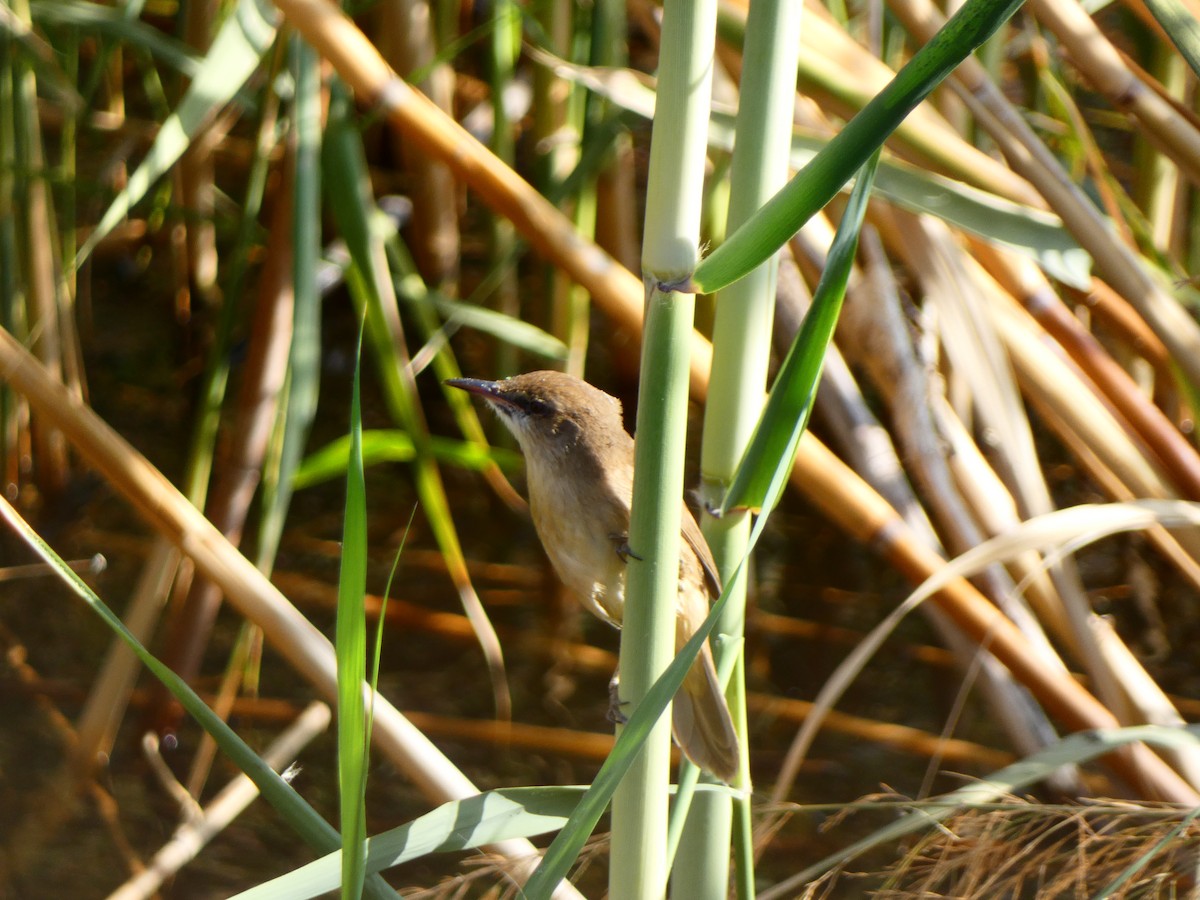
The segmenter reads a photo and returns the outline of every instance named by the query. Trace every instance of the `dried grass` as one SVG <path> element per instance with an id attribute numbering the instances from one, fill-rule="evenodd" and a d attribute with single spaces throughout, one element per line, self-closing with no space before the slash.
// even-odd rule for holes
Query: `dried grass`
<path id="1" fill-rule="evenodd" d="M 1200 827 L 1186 810 L 1167 805 L 1131 804 L 1108 800 L 1079 805 L 1046 805 L 1011 797 L 1002 805 L 968 811 L 953 817 L 909 847 L 900 860 L 883 872 L 883 886 L 871 895 L 886 900 L 909 898 L 1092 898 L 1102 896 L 1118 898 L 1171 898 L 1196 896 L 1196 874 L 1200 848 Z"/>

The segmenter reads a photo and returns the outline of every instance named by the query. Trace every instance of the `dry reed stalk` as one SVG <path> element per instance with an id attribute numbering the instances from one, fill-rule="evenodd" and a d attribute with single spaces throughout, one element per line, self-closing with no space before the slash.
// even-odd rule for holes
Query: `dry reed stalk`
<path id="1" fill-rule="evenodd" d="M 28 330 L 35 355 L 60 382 L 67 383 L 74 394 L 82 396 L 79 384 L 66 382 L 67 361 L 77 350 L 69 339 L 74 333 L 73 324 L 62 316 L 60 309 L 58 260 L 54 251 L 54 242 L 53 211 L 38 111 L 36 76 L 31 67 L 16 70 L 12 109 L 5 112 L 23 118 L 23 140 L 16 157 L 32 175 L 23 179 L 20 221 L 24 235 Z M 35 478 L 40 488 L 50 496 L 61 496 L 71 477 L 67 443 L 58 431 L 34 416 L 30 422 L 34 452 Z M 28 4 L 19 4 L 24 19 L 28 18 Z"/>
<path id="2" fill-rule="evenodd" d="M 922 581 L 944 564 L 940 556 L 917 542 L 897 514 L 843 463 L 816 440 L 802 440 L 791 481 L 823 510 L 824 514 L 853 536 L 877 549 L 896 569 L 915 582 Z M 930 599 L 942 607 L 962 630 L 989 648 L 1038 699 L 1051 714 L 1059 717 L 1073 729 L 1112 727 L 1117 720 L 1093 696 L 1063 672 L 1047 668 L 1008 619 L 979 594 L 970 583 L 959 578 Z M 1146 748 L 1140 746 L 1106 759 L 1126 778 L 1133 777 L 1138 789 L 1154 793 L 1165 791 L 1175 798 L 1200 796 Z"/>
<path id="3" fill-rule="evenodd" d="M 107 759 L 120 724 L 130 700 L 141 664 L 125 643 L 114 639 L 94 680 L 77 722 L 78 740 L 75 756 L 77 769 L 81 775 L 89 775 Z M 156 538 L 142 569 L 140 576 L 122 620 L 134 636 L 145 645 L 153 634 L 171 585 L 181 561 L 179 550 L 162 536 Z"/>
<path id="4" fill-rule="evenodd" d="M 926 375 L 927 366 L 917 361 L 899 305 L 898 297 L 876 233 L 870 228 L 863 235 L 864 256 L 875 256 L 870 296 L 864 295 L 861 278 L 852 277 L 847 304 L 838 327 L 838 345 L 846 347 L 866 370 L 888 405 L 907 465 L 905 472 L 885 432 L 872 452 L 889 460 L 879 478 L 872 479 L 873 469 L 860 460 L 854 466 L 897 509 L 919 508 L 921 517 L 905 515 L 916 536 L 937 553 L 942 546 L 910 489 L 905 474 L 914 476 L 952 550 L 959 554 L 986 539 L 955 483 L 932 415 L 934 389 Z M 980 654 L 978 645 L 964 637 L 940 609 L 931 605 L 921 607 L 945 643 L 953 650 L 962 672 L 975 671 L 990 705 L 1016 746 L 1032 753 L 1057 737 L 1044 714 L 989 652 Z M 1035 620 L 1010 598 L 1015 594 L 1013 582 L 998 565 L 974 579 L 991 599 L 1011 614 L 1049 666 L 1063 667 Z M 830 237 L 822 217 L 815 217 L 792 244 L 794 249 L 805 239 L 819 239 L 825 247 Z M 793 765 L 778 781 L 773 796 L 781 797 L 789 779 L 798 773 Z M 831 384 L 828 357 L 818 403 Z M 827 231 L 818 238 L 811 226 L 818 222 Z M 887 218 L 877 204 L 870 216 Z M 812 248 L 811 252 L 819 257 L 824 250 Z"/>
<path id="5" fill-rule="evenodd" d="M 1051 2 L 1047 0 L 1030 0 L 1030 8 L 1038 20 L 1054 34 L 1066 49 L 1068 57 L 1098 91 L 1106 96 L 1116 109 L 1131 114 L 1137 121 L 1139 134 L 1146 138 L 1177 164 L 1184 175 L 1195 184 L 1200 184 L 1200 131 L 1190 117 L 1184 115 L 1155 91 L 1148 88 L 1125 63 L 1121 55 L 1078 2 Z"/>
<path id="6" fill-rule="evenodd" d="M 1113 237 L 1111 228 L 1013 106 L 977 61 L 968 56 L 949 78 L 958 87 L 980 126 L 993 138 L 1013 169 L 1034 184 L 1084 249 L 1092 255 L 1097 270 L 1138 312 L 1162 342 L 1192 384 L 1200 384 L 1200 327 L 1173 297 L 1149 275 L 1133 251 Z M 918 40 L 928 40 L 946 20 L 927 0 L 895 0 L 889 6 Z"/>
<path id="7" fill-rule="evenodd" d="M 152 859 L 147 866 L 110 895 L 108 900 L 141 900 L 154 896 L 165 881 L 176 874 L 258 797 L 258 789 L 244 773 L 231 781 L 201 810 L 198 820 L 185 822 Z M 314 702 L 281 734 L 263 752 L 262 759 L 277 771 L 281 771 L 298 756 L 307 745 L 327 728 L 331 718 L 331 711 L 325 703 Z"/>
<path id="8" fill-rule="evenodd" d="M 1184 497 L 1200 501 L 1200 454 L 1158 407 L 1148 400 L 1129 375 L 1065 306 L 1053 291 L 1044 276 L 1031 263 L 983 242 L 968 238 L 975 257 L 1038 322 L 1057 341 L 1145 443 Z"/>

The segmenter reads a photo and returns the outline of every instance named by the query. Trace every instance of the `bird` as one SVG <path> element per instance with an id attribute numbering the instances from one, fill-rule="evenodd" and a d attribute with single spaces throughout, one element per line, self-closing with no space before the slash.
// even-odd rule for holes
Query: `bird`
<path id="1" fill-rule="evenodd" d="M 483 398 L 513 434 L 526 460 L 530 511 L 538 535 L 557 575 L 591 613 L 619 629 L 622 623 L 628 558 L 638 558 L 628 543 L 634 467 L 634 439 L 624 427 L 620 400 L 578 378 L 558 371 L 534 371 L 495 381 L 470 378 L 449 379 L 445 383 Z M 672 728 L 675 740 L 687 758 L 720 781 L 731 783 L 738 773 L 740 756 L 736 732 L 714 665 L 710 647 L 706 642 L 673 701 Z M 676 611 L 676 652 L 696 633 L 722 587 L 713 557 L 692 514 L 681 500 L 681 553 Z"/>

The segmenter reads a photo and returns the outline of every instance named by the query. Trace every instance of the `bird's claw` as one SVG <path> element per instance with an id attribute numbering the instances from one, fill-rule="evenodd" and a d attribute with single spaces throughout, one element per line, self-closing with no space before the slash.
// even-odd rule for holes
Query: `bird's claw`
<path id="1" fill-rule="evenodd" d="M 615 725 L 625 725 L 628 719 L 622 709 L 629 702 L 621 700 L 619 692 L 619 675 L 614 675 L 609 684 L 609 707 L 606 718 Z"/>
<path id="2" fill-rule="evenodd" d="M 616 552 L 624 564 L 631 558 L 638 561 L 642 561 L 642 557 L 633 552 L 628 542 L 628 534 L 610 534 L 610 538 L 616 546 Z"/>

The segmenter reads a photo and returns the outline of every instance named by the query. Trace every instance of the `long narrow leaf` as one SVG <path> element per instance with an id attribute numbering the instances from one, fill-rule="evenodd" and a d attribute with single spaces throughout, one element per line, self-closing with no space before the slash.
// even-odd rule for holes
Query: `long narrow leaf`
<path id="1" fill-rule="evenodd" d="M 696 291 L 710 293 L 735 281 L 765 261 L 814 214 L 825 205 L 880 146 L 894 129 L 962 60 L 1000 27 L 1020 7 L 1022 0 L 969 0 L 927 44 L 921 48 L 879 95 L 863 108 L 822 151 L 754 216 L 696 268 L 690 283 Z"/>
<path id="2" fill-rule="evenodd" d="M 69 25 L 91 34 L 101 35 L 148 52 L 189 78 L 196 78 L 202 70 L 201 60 L 186 45 L 143 22 L 129 17 L 126 9 L 78 0 L 39 0 L 30 5 L 31 16 L 37 25 Z"/>
<path id="3" fill-rule="evenodd" d="M 1200 23 L 1192 13 L 1179 0 L 1146 0 L 1147 7 L 1175 45 L 1195 74 L 1200 75 Z"/>
<path id="4" fill-rule="evenodd" d="M 342 898 L 352 900 L 361 896 L 365 873 L 365 794 L 367 759 L 365 706 L 363 688 L 366 669 L 366 628 L 364 602 L 366 587 L 367 545 L 365 482 L 362 461 L 362 437 L 360 399 L 360 381 L 362 334 L 360 330 L 351 404 L 349 464 L 346 473 L 346 497 L 336 627 L 336 641 L 338 696 L 338 763 L 342 842 Z"/>
<path id="5" fill-rule="evenodd" d="M 535 837 L 561 828 L 585 791 L 583 787 L 533 787 L 502 789 L 447 803 L 405 824 L 369 839 L 366 866 L 368 872 L 373 873 L 434 853 L 468 850 L 510 839 Z M 236 900 L 304 900 L 337 888 L 341 853 L 335 852 L 238 895 Z"/>
<path id="6" fill-rule="evenodd" d="M 244 774 L 253 781 L 263 796 L 277 811 L 302 840 L 320 853 L 340 852 L 341 841 L 336 830 L 297 793 L 295 789 L 267 764 L 169 667 L 160 662 L 129 630 L 121 620 L 20 516 L 4 497 L 0 494 L 0 515 L 37 554 L 54 569 L 60 578 L 114 633 L 162 683 Z M 374 900 L 382 900 L 394 894 L 380 877 L 374 875 L 367 884 L 367 894 Z"/>
<path id="7" fill-rule="evenodd" d="M 810 414 L 827 347 L 835 329 L 853 264 L 863 220 L 879 157 L 877 150 L 859 175 L 831 248 L 810 309 L 773 385 L 765 408 L 722 506 L 723 513 L 738 508 L 762 509 L 774 480 L 790 466 Z M 781 460 L 790 464 L 780 467 Z"/>
<path id="8" fill-rule="evenodd" d="M 41 538 L 19 515 L 4 497 L 0 494 L 0 515 L 35 552 L 55 570 L 61 580 L 123 641 L 154 676 L 160 680 L 244 773 L 252 779 L 264 796 L 307 843 L 325 853 L 340 847 L 337 832 L 304 799 L 273 770 L 221 719 L 199 697 L 175 672 L 155 658 L 126 627 L 120 619 L 92 590 Z"/>
<path id="9" fill-rule="evenodd" d="M 518 469 L 520 457 L 515 451 L 499 447 L 485 447 L 475 443 L 431 435 L 428 448 L 434 458 L 441 462 L 480 472 L 494 464 L 510 470 Z M 299 489 L 344 475 L 348 461 L 350 439 L 346 435 L 319 449 L 306 458 L 296 472 L 293 485 Z M 416 450 L 409 433 L 395 429 L 365 430 L 362 436 L 362 450 L 364 466 L 387 462 L 410 462 L 416 457 Z"/>
<path id="10" fill-rule="evenodd" d="M 1034 259 L 1051 276 L 1082 291 L 1089 288 L 1092 259 L 1055 214 L 1017 203 L 967 184 L 917 167 L 894 158 L 881 159 L 874 186 L 878 195 L 914 212 L 931 215 Z M 572 65 L 540 50 L 533 54 L 555 68 L 556 73 L 583 85 L 631 113 L 646 119 L 652 118 L 656 98 L 654 90 L 625 71 L 610 71 Z M 709 146 L 731 152 L 734 146 L 735 112 L 715 105 L 709 120 Z M 791 166 L 798 171 L 811 162 L 829 143 L 829 139 L 797 131 L 792 137 Z"/>

